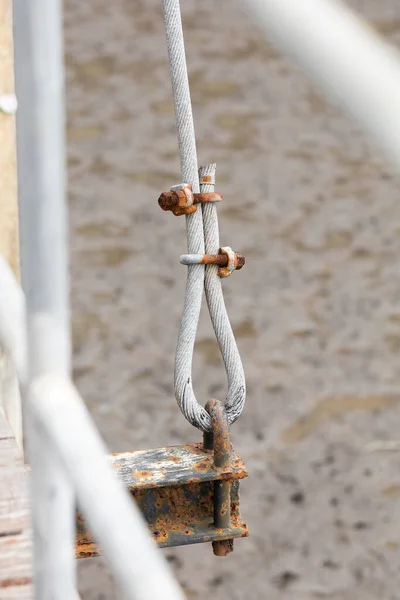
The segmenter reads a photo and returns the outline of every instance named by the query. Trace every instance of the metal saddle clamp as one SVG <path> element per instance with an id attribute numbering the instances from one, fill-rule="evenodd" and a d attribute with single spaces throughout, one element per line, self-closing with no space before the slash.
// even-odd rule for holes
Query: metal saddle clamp
<path id="1" fill-rule="evenodd" d="M 176 216 L 188 215 L 197 211 L 197 204 L 212 203 L 221 201 L 223 197 L 222 194 L 213 192 L 201 193 L 193 193 L 191 184 L 182 183 L 171 187 L 170 192 L 163 192 L 158 199 L 159 206 L 166 211 L 170 211 Z M 188 265 L 198 264 L 219 265 L 218 273 L 220 277 L 229 277 L 235 270 L 239 270 L 245 265 L 245 258 L 243 254 L 234 252 L 229 246 L 219 248 L 219 253 L 214 255 L 210 254 L 185 254 L 180 257 L 181 264 Z M 211 176 L 202 176 L 201 183 L 207 183 L 206 179 L 211 179 Z"/>
<path id="2" fill-rule="evenodd" d="M 197 211 L 197 204 L 199 204 L 210 202 L 218 202 L 222 200 L 223 195 L 215 192 L 203 193 L 193 193 L 191 184 L 182 183 L 172 187 L 169 192 L 163 192 L 158 199 L 159 206 L 166 211 L 171 211 L 176 216 L 187 215 Z"/>
<path id="3" fill-rule="evenodd" d="M 243 254 L 234 252 L 229 246 L 219 248 L 219 254 L 214 255 L 210 254 L 189 254 L 181 255 L 180 259 L 180 263 L 184 265 L 200 264 L 213 265 L 219 266 L 218 273 L 219 277 L 229 277 L 235 270 L 239 270 L 245 265 L 245 258 Z"/>
<path id="4" fill-rule="evenodd" d="M 214 554 L 224 556 L 233 550 L 233 539 L 248 536 L 248 528 L 241 518 L 239 503 L 239 480 L 248 476 L 247 469 L 231 444 L 228 422 L 224 405 L 219 400 L 210 400 L 205 407 L 211 416 L 213 431 L 205 434 L 203 443 L 198 443 L 131 452 L 113 454 L 109 458 L 118 477 L 128 490 L 140 508 L 155 541 L 160 548 L 206 542 L 212 542 Z M 79 511 L 76 518 L 76 558 L 85 558 L 101 555 L 101 550 L 93 539 Z"/>

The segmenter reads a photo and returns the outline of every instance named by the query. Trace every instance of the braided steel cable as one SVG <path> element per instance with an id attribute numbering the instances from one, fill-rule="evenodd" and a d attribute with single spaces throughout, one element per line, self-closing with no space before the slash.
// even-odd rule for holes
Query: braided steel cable
<path id="1" fill-rule="evenodd" d="M 199 404 L 194 393 L 192 383 L 192 365 L 194 346 L 202 299 L 203 287 L 205 283 L 207 301 L 215 333 L 222 353 L 228 380 L 228 392 L 226 403 L 229 422 L 233 423 L 242 411 L 246 396 L 244 372 L 225 306 L 217 268 L 208 264 L 205 275 L 204 264 L 189 264 L 188 271 L 185 298 L 177 345 L 174 376 L 175 394 L 180 409 L 190 423 L 203 431 L 211 431 L 211 420 L 204 407 Z M 187 70 L 179 0 L 163 0 L 164 17 L 177 131 L 179 144 L 182 182 L 191 185 L 194 193 L 200 192 L 194 125 Z M 218 224 L 215 206 L 211 203 L 186 216 L 187 244 L 189 254 L 203 255 L 205 251 L 218 252 L 219 246 Z M 215 164 L 201 169 L 207 171 L 215 173 Z M 207 191 L 215 186 L 209 184 L 201 190 Z"/>

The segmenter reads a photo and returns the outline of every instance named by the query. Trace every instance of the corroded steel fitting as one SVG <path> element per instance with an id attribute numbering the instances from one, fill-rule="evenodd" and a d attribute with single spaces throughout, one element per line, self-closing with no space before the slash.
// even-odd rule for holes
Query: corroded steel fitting
<path id="1" fill-rule="evenodd" d="M 242 520 L 240 512 L 239 480 L 247 476 L 247 470 L 231 442 L 228 418 L 224 404 L 218 400 L 210 400 L 205 407 L 212 421 L 212 430 L 204 434 L 204 444 L 199 443 L 115 454 L 108 458 L 116 473 L 138 505 L 156 544 L 160 547 L 168 547 L 212 541 L 214 553 L 218 556 L 224 556 L 233 550 L 233 539 L 248 536 L 247 526 Z M 102 551 L 93 538 L 80 512 L 76 516 L 76 558 L 86 558 L 100 555 Z"/>
<path id="2" fill-rule="evenodd" d="M 216 469 L 228 467 L 232 458 L 230 437 L 228 420 L 226 410 L 224 404 L 218 400 L 213 399 L 208 401 L 205 408 L 210 415 L 212 422 L 212 433 L 205 437 L 204 442 L 205 449 L 212 444 L 214 452 L 214 466 Z M 231 482 L 219 480 L 214 482 L 214 527 L 218 529 L 229 529 L 231 522 Z M 213 551 L 216 556 L 225 556 L 233 551 L 233 538 L 212 542 Z"/>
<path id="3" fill-rule="evenodd" d="M 200 264 L 213 264 L 219 266 L 218 274 L 222 277 L 230 276 L 234 270 L 239 270 L 245 265 L 245 258 L 243 254 L 234 252 L 230 247 L 221 247 L 218 254 L 214 255 L 207 254 L 201 255 L 189 254 L 180 256 L 180 263 L 185 265 Z"/>
<path id="4" fill-rule="evenodd" d="M 166 211 L 172 211 L 175 216 L 180 216 L 186 214 L 191 214 L 197 210 L 197 203 L 217 202 L 221 200 L 223 196 L 221 194 L 213 192 L 207 193 L 193 193 L 191 184 L 180 184 L 176 186 L 173 186 L 169 192 L 165 192 L 161 194 L 158 200 L 159 206 Z"/>

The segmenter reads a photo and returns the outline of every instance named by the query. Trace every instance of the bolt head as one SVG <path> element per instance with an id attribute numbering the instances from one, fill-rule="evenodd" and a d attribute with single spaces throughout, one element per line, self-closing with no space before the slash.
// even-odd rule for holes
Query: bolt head
<path id="1" fill-rule="evenodd" d="M 175 207 L 177 203 L 177 199 L 176 195 L 172 192 L 170 193 L 162 193 L 159 198 L 158 201 L 159 205 L 162 209 L 166 211 L 171 210 Z"/>

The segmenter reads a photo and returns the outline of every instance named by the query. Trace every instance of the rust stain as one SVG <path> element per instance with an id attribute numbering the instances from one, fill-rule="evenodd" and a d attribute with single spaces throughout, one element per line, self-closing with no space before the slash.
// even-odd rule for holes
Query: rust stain
<path id="1" fill-rule="evenodd" d="M 149 491 L 144 489 L 130 491 L 133 497 L 137 503 L 147 521 L 155 542 L 161 547 L 219 540 L 231 537 L 247 537 L 248 533 L 246 526 L 241 520 L 237 504 L 237 500 L 233 502 L 230 511 L 231 523 L 228 529 L 213 527 L 214 490 L 212 482 L 188 484 L 181 486 L 169 486 L 156 489 L 156 500 L 148 495 Z M 93 542 L 90 532 L 86 528 L 81 516 L 77 514 L 77 543 L 76 554 L 77 558 L 86 558 L 101 555 L 101 549 Z M 225 505 L 224 509 L 229 511 L 229 505 Z"/>
<path id="2" fill-rule="evenodd" d="M 228 255 L 220 253 L 215 255 L 207 254 L 203 254 L 201 262 L 203 264 L 210 264 L 217 265 L 221 267 L 225 267 L 228 265 L 229 259 Z M 235 269 L 240 270 L 244 266 L 245 262 L 245 258 L 243 254 L 235 252 Z"/>
<path id="3" fill-rule="evenodd" d="M 201 443 L 151 450 L 140 453 L 140 464 L 154 466 L 146 469 L 131 469 L 132 479 L 128 485 L 129 491 L 142 513 L 156 542 L 160 547 L 173 546 L 204 542 L 218 542 L 248 535 L 247 527 L 242 521 L 239 509 L 239 479 L 248 475 L 244 465 L 231 446 L 228 426 L 222 414 L 214 415 L 214 440 L 218 439 L 213 449 L 205 450 Z M 101 555 L 101 550 L 94 542 L 90 531 L 81 515 L 76 513 L 76 558 L 85 558 Z M 114 454 L 113 465 L 116 471 L 125 473 L 127 466 L 135 464 L 135 453 Z M 187 475 L 183 481 L 176 480 L 176 473 L 181 461 Z M 229 545 L 225 541 L 220 550 L 216 544 L 217 553 L 224 556 Z M 216 412 L 224 406 L 219 402 L 214 401 Z M 168 460 L 172 469 L 159 468 Z M 165 478 L 161 482 L 158 476 L 160 471 L 165 472 Z M 189 464 L 193 463 L 193 470 L 186 467 L 189 459 Z M 167 456 L 162 461 L 158 460 L 160 456 Z M 222 491 L 218 500 L 218 488 Z"/>
<path id="4" fill-rule="evenodd" d="M 206 458 L 194 465 L 194 470 L 201 472 L 207 471 L 209 469 L 210 465 L 210 459 L 208 458 Z"/>
<path id="5" fill-rule="evenodd" d="M 371 412 L 388 408 L 400 402 L 400 395 L 386 395 L 356 396 L 349 395 L 347 396 L 331 397 L 322 398 L 317 404 L 313 410 L 304 417 L 297 420 L 290 426 L 283 431 L 281 438 L 286 444 L 294 444 L 306 438 L 326 422 L 330 420 L 344 416 L 349 413 L 359 411 L 364 411 Z"/>
<path id="6" fill-rule="evenodd" d="M 212 399 L 206 405 L 206 410 L 210 415 L 212 423 L 212 436 L 214 455 L 214 466 L 217 468 L 225 468 L 230 466 L 232 457 L 228 418 L 224 404 L 218 400 Z M 231 486 L 230 482 L 215 481 L 214 486 L 213 511 L 214 515 L 213 520 L 213 524 L 215 528 L 229 528 L 231 524 Z M 212 544 L 214 555 L 219 556 L 225 556 L 233 551 L 233 539 L 229 538 L 224 540 L 214 541 Z M 211 440 L 205 434 L 204 439 L 204 445 L 209 448 Z"/>
<path id="7" fill-rule="evenodd" d="M 151 477 L 152 473 L 151 471 L 145 470 L 137 470 L 139 471 L 134 471 L 132 472 L 132 476 L 136 479 L 146 479 L 150 477 Z"/>
<path id="8" fill-rule="evenodd" d="M 211 416 L 212 424 L 212 430 L 214 445 L 214 466 L 218 468 L 225 467 L 230 464 L 231 454 L 231 447 L 228 422 L 225 407 L 220 401 L 213 399 L 206 403 L 206 409 Z"/>

